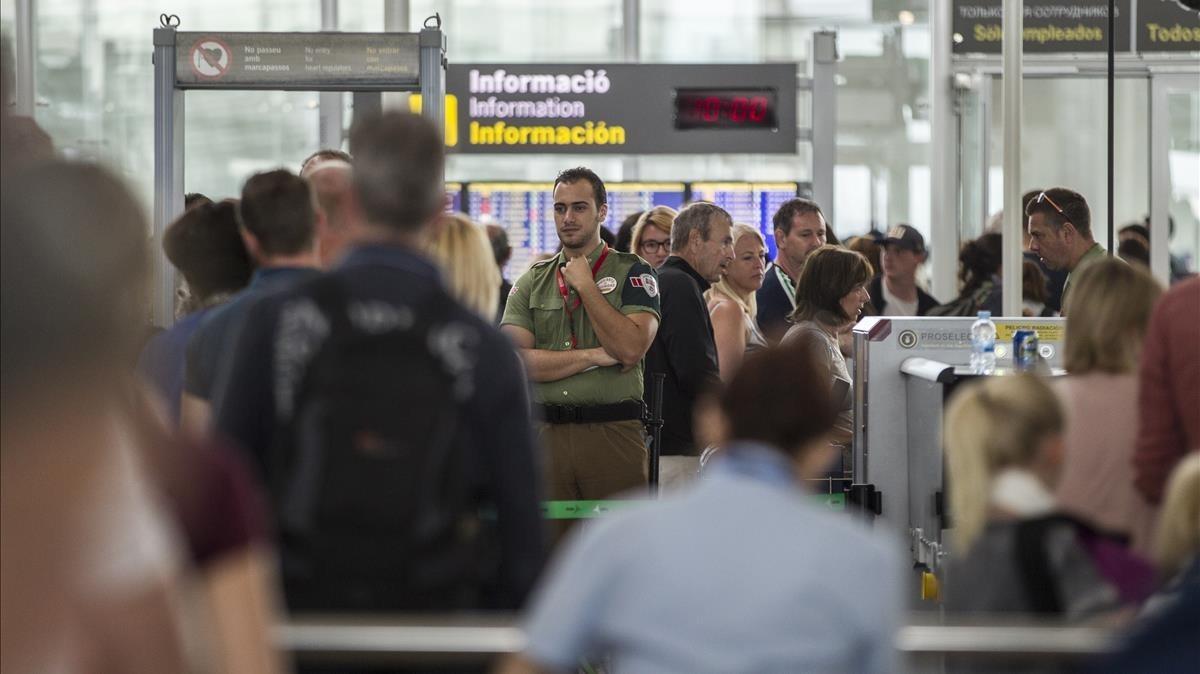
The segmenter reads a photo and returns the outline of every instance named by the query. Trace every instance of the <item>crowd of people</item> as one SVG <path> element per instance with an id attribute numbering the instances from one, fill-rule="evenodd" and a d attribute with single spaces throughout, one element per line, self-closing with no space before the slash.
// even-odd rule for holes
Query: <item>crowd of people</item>
<path id="1" fill-rule="evenodd" d="M 772 222 L 777 256 L 768 262 L 764 234 L 707 201 L 630 215 L 615 236 L 604 229 L 610 209 L 603 180 L 588 168 L 565 169 L 553 180 L 554 222 L 562 248 L 509 281 L 502 275 L 511 252 L 505 231 L 445 211 L 443 141 L 436 127 L 414 114 L 388 113 L 355 125 L 347 152 L 320 150 L 295 171 L 282 168 L 250 175 L 235 199 L 192 195 L 159 244 L 183 279 L 177 321 L 147 337 L 147 281 L 151 266 L 144 216 L 126 185 L 102 168 L 52 158 L 53 150 L 15 154 L 5 119 L 3 182 L 3 651 L 5 671 L 280 671 L 288 666 L 271 640 L 271 625 L 287 612 L 379 613 L 526 610 L 527 649 L 502 664 L 504 671 L 570 671 L 586 660 L 626 671 L 899 671 L 893 635 L 903 618 L 909 565 L 894 535 L 821 507 L 805 495 L 804 480 L 845 472 L 853 424 L 846 335 L 862 314 L 964 316 L 999 307 L 1000 235 L 988 233 L 962 247 L 960 296 L 943 305 L 922 288 L 919 272 L 928 252 L 922 234 L 909 224 L 837 244 L 818 204 L 798 197 L 782 205 Z M 1029 194 L 1025 296 L 1029 315 L 1066 314 L 1065 377 L 1006 376 L 963 387 L 949 405 L 945 434 L 953 544 L 944 605 L 953 611 L 1030 613 L 1138 625 L 1137 645 L 1196 615 L 1200 584 L 1200 278 L 1164 290 L 1145 269 L 1107 256 L 1091 234 L 1090 212 L 1082 194 L 1054 188 Z M 542 501 L 598 501 L 644 493 L 652 472 L 667 496 L 582 526 L 545 527 Z"/>

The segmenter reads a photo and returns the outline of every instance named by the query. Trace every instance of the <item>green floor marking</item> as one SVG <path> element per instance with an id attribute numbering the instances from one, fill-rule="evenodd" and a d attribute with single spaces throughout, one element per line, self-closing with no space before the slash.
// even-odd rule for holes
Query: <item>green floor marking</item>
<path id="1" fill-rule="evenodd" d="M 632 507 L 651 501 L 647 500 L 581 500 L 573 501 L 542 501 L 543 519 L 564 520 L 589 519 L 599 517 L 615 511 Z M 832 494 L 817 494 L 812 496 L 816 501 L 831 510 L 840 511 L 845 510 L 846 504 L 846 493 L 834 493 Z"/>

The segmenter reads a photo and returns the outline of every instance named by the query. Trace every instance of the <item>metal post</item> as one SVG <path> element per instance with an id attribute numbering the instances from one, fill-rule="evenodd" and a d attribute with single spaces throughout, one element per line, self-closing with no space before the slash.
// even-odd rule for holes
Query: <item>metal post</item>
<path id="1" fill-rule="evenodd" d="M 818 31 L 813 34 L 812 62 L 812 180 L 814 200 L 820 205 L 828 221 L 837 232 L 836 215 L 834 211 L 834 171 L 836 163 L 837 95 L 835 78 L 838 55 L 836 33 L 831 31 Z"/>
<path id="2" fill-rule="evenodd" d="M 622 46 L 624 61 L 628 63 L 640 63 L 640 0 L 622 0 L 621 26 Z M 637 156 L 629 155 L 622 158 L 622 180 L 628 181 L 638 179 L 640 172 L 640 161 Z"/>
<path id="3" fill-rule="evenodd" d="M 640 0 L 622 0 L 622 45 L 624 61 L 631 63 L 636 63 L 640 61 Z"/>
<path id="4" fill-rule="evenodd" d="M 959 223 L 957 218 L 958 168 L 955 145 L 956 140 L 953 104 L 955 94 L 951 69 L 952 33 L 951 0 L 932 0 L 931 5 L 931 59 L 930 92 L 932 129 L 931 136 L 931 218 L 932 290 L 934 296 L 948 300 L 956 295 L 957 248 Z"/>
<path id="5" fill-rule="evenodd" d="M 161 251 L 162 238 L 166 228 L 183 211 L 184 143 L 184 100 L 182 90 L 176 89 L 176 32 L 174 26 L 165 25 L 153 31 L 154 56 L 155 122 L 154 138 L 155 152 L 153 235 L 156 249 L 155 294 L 153 301 L 153 318 L 156 325 L 169 326 L 174 322 L 175 300 L 175 269 L 165 258 Z"/>
<path id="6" fill-rule="evenodd" d="M 420 57 L 420 88 L 422 107 L 422 115 L 434 123 L 444 133 L 445 109 L 445 64 L 446 41 L 441 29 L 441 19 L 438 14 L 427 18 L 419 36 Z"/>
<path id="7" fill-rule="evenodd" d="M 1002 101 L 1003 151 L 1003 251 L 1002 255 L 1003 289 L 1003 316 L 1021 316 L 1022 298 L 1022 234 L 1024 215 L 1021 211 L 1021 121 L 1023 81 L 1022 57 L 1023 47 L 1023 8 L 1021 0 L 1004 0 L 1002 21 L 1003 91 Z"/>
<path id="8" fill-rule="evenodd" d="M 1168 104 L 1168 78 L 1154 76 L 1151 80 L 1149 139 L 1150 156 L 1150 256 L 1152 273 L 1165 286 L 1170 280 L 1169 257 L 1169 221 L 1171 192 L 1169 159 L 1170 135 Z"/>
<path id="9" fill-rule="evenodd" d="M 1107 63 L 1107 219 L 1107 248 L 1110 256 L 1116 256 L 1114 224 L 1114 143 L 1115 138 L 1114 113 L 1115 79 L 1115 22 L 1116 4 L 1115 0 L 1108 1 Z"/>
<path id="10" fill-rule="evenodd" d="M 36 44 L 35 21 L 36 5 L 35 0 L 17 0 L 14 25 L 15 97 L 13 114 L 19 116 L 34 117 L 36 105 L 36 89 L 34 79 L 35 74 Z"/>
<path id="11" fill-rule="evenodd" d="M 383 28 L 385 32 L 410 32 L 410 21 L 411 9 L 409 0 L 383 0 L 384 8 L 384 24 Z M 402 110 L 409 110 L 411 92 L 383 92 L 381 98 L 383 110 L 397 109 Z"/>
<path id="12" fill-rule="evenodd" d="M 408 32 L 411 9 L 409 0 L 384 0 L 384 30 L 388 32 Z"/>
<path id="13" fill-rule="evenodd" d="M 318 144 L 320 148 L 329 148 L 338 149 L 342 146 L 343 134 L 343 92 L 320 92 L 318 96 L 319 110 Z M 338 31 L 338 16 L 339 0 L 321 0 L 321 27 L 323 31 Z"/>
<path id="14" fill-rule="evenodd" d="M 650 416 L 649 423 L 651 439 L 648 470 L 648 481 L 652 496 L 658 497 L 660 490 L 661 433 L 664 422 L 662 416 L 663 394 L 666 375 L 662 373 L 651 374 L 653 398 L 650 402 Z"/>

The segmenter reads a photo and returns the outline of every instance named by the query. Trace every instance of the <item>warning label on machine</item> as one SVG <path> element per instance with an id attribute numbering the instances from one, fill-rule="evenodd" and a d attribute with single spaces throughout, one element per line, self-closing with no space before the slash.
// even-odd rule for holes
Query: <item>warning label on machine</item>
<path id="1" fill-rule="evenodd" d="M 997 341 L 1010 341 L 1017 330 L 1032 330 L 1036 332 L 1040 342 L 1062 342 L 1065 334 L 1065 324 L 1050 325 L 1043 323 L 1026 323 L 1015 321 L 999 321 L 997 325 Z"/>

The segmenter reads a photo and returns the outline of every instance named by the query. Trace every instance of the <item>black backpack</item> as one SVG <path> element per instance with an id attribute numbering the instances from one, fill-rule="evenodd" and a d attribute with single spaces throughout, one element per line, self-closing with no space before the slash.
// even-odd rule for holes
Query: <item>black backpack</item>
<path id="1" fill-rule="evenodd" d="M 270 483 L 278 520 L 285 595 L 292 610 L 340 611 L 451 610 L 479 605 L 479 575 L 484 569 L 477 507 L 473 505 L 461 429 L 458 378 L 468 367 L 461 358 L 446 358 L 434 342 L 445 339 L 453 301 L 440 291 L 411 307 L 376 301 L 351 301 L 339 278 L 327 276 L 312 283 L 309 295 L 329 324 L 330 332 L 310 361 L 295 394 L 291 418 L 285 421 L 271 452 Z"/>

